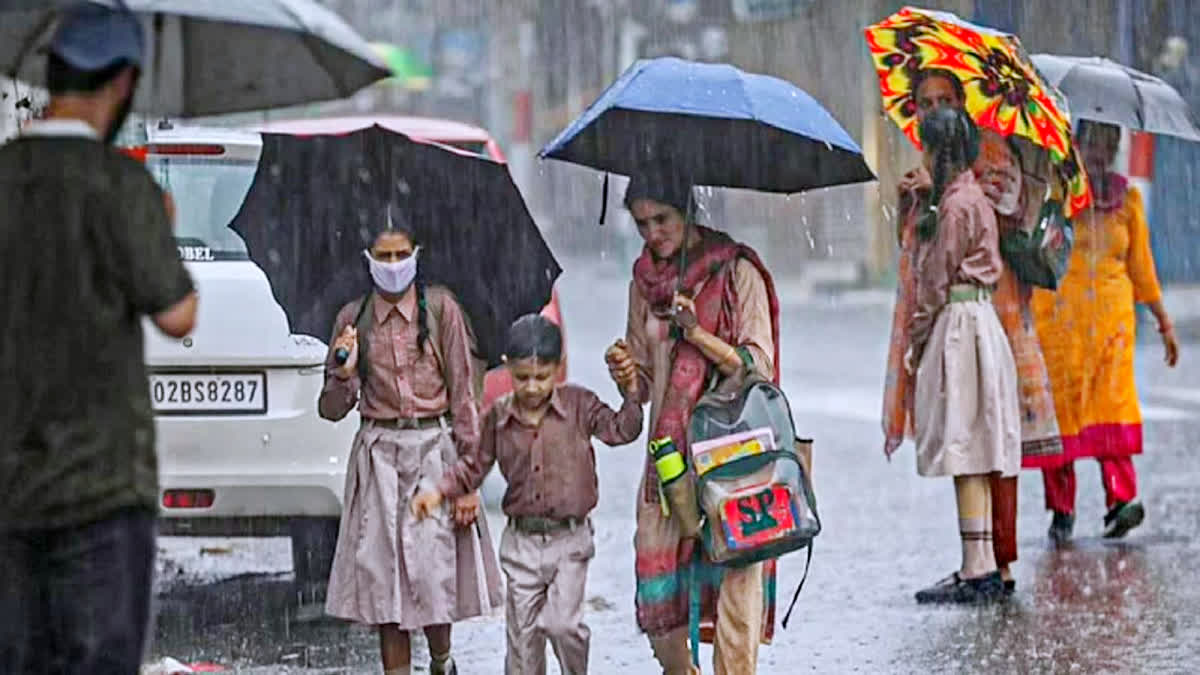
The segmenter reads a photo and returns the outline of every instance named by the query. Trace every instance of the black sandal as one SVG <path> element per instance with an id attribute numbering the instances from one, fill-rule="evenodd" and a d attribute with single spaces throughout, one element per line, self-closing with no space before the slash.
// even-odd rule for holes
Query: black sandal
<path id="1" fill-rule="evenodd" d="M 919 604 L 983 604 L 1003 599 L 1005 595 L 1005 585 L 998 571 L 976 578 L 966 579 L 956 572 L 927 588 L 917 592 L 914 597 Z"/>

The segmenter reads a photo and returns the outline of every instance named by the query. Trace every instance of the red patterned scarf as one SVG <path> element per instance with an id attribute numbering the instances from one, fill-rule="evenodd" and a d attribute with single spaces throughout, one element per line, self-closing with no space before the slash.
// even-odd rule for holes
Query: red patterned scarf
<path id="1" fill-rule="evenodd" d="M 1102 176 L 1092 177 L 1091 182 L 1093 197 L 1093 208 L 1102 213 L 1107 213 L 1118 210 L 1122 207 L 1128 188 L 1128 180 L 1121 174 L 1106 171 Z"/>

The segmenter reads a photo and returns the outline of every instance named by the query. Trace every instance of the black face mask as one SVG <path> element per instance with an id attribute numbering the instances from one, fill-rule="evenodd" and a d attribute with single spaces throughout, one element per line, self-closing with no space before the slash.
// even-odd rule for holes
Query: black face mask
<path id="1" fill-rule="evenodd" d="M 106 132 L 103 140 L 105 144 L 112 144 L 131 112 L 133 101 L 133 94 L 130 94 L 120 106 L 109 128 Z"/>

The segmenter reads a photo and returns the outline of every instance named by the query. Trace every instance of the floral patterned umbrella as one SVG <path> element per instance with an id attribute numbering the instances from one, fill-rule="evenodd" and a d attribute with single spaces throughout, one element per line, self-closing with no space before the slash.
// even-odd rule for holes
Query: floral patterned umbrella
<path id="1" fill-rule="evenodd" d="M 915 74 L 924 69 L 942 69 L 957 75 L 966 93 L 966 108 L 977 123 L 1001 134 L 1025 138 L 1048 153 L 1067 186 L 1066 212 L 1070 217 L 1090 204 L 1091 196 L 1086 174 L 1072 144 L 1070 119 L 1065 97 L 1041 77 L 1015 36 L 968 22 L 948 12 L 906 7 L 886 19 L 866 28 L 864 32 L 880 81 L 884 110 L 919 149 L 915 94 L 912 85 Z"/>

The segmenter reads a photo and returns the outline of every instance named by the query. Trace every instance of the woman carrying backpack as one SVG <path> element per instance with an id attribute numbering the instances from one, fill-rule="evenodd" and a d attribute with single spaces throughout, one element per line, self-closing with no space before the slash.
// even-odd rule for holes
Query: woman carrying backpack
<path id="1" fill-rule="evenodd" d="M 1021 426 L 1015 364 L 1010 346 L 990 297 L 1003 273 L 996 214 L 970 167 L 978 155 L 979 132 L 971 118 L 962 110 L 944 105 L 926 115 L 920 126 L 925 162 L 932 176 L 931 208 L 917 224 L 916 277 L 916 308 L 909 322 L 911 344 L 904 360 L 906 369 L 916 374 L 914 405 L 918 473 L 923 476 L 954 476 L 963 556 L 960 571 L 915 595 L 918 602 L 976 603 L 1003 598 L 1004 586 L 997 565 L 992 543 L 991 477 L 1017 475 L 1021 461 Z"/>
<path id="2" fill-rule="evenodd" d="M 457 673 L 451 654 L 451 623 L 483 614 L 501 604 L 499 571 L 477 495 L 468 495 L 420 522 L 411 513 L 408 502 L 421 489 L 430 490 L 461 453 L 470 452 L 478 438 L 478 413 L 472 385 L 471 341 L 462 309 L 447 289 L 424 285 L 418 274 L 418 248 L 411 232 L 388 227 L 366 254 L 375 290 L 346 306 L 337 315 L 326 366 L 326 380 L 318 405 L 323 418 L 340 421 L 357 404 L 363 420 L 348 461 L 344 505 L 325 609 L 333 616 L 379 627 L 383 668 L 387 675 L 408 674 L 411 668 L 409 631 L 423 629 L 431 647 L 431 674 Z M 349 358 L 339 364 L 338 351 Z"/>
<path id="3" fill-rule="evenodd" d="M 772 278 L 754 251 L 719 232 L 689 222 L 694 203 L 691 184 L 665 166 L 631 178 L 624 200 L 646 245 L 634 265 L 625 341 L 613 345 L 609 365 L 618 382 L 641 377 L 643 398 L 650 401 L 650 438 L 684 440 L 691 411 L 705 390 L 711 375 L 728 376 L 749 365 L 767 379 L 774 379 L 778 365 L 779 311 Z M 699 542 L 683 536 L 677 522 L 661 508 L 657 473 L 649 458 L 638 498 L 635 542 L 637 619 L 665 673 L 672 675 L 694 672 L 688 644 L 689 612 L 689 567 Z M 720 675 L 756 672 L 758 644 L 772 635 L 774 610 L 773 562 L 724 569 L 701 564 L 702 634 L 714 644 L 714 671 Z M 681 255 L 687 263 L 681 279 Z"/>

